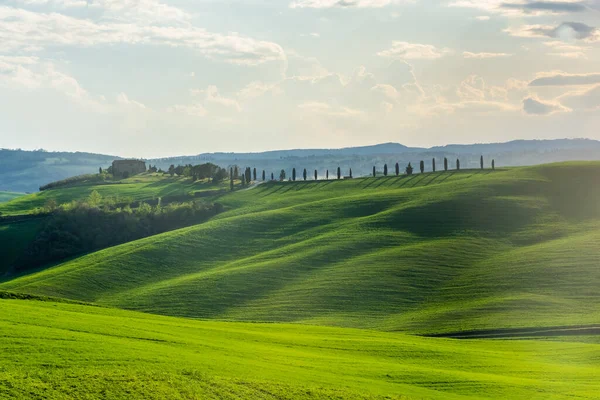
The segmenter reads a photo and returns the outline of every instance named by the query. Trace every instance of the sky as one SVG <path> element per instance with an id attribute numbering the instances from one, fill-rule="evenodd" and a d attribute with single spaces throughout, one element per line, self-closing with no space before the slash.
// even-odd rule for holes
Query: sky
<path id="1" fill-rule="evenodd" d="M 586 138 L 600 139 L 600 0 L 537 1 L 533 0 L 137 0 L 0 0 L 0 148 L 84 151 L 136 157 L 157 157 L 220 151 L 242 152 L 298 148 L 335 148 L 389 142 L 425 147 L 455 143 L 501 142 L 516 139 Z"/>

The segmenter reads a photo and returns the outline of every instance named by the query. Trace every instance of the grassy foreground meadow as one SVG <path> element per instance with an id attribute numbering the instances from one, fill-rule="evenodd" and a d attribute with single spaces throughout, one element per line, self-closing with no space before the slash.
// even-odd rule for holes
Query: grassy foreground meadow
<path id="1" fill-rule="evenodd" d="M 600 356 L 600 344 L 582 341 L 484 340 L 464 341 L 418 337 L 400 334 L 342 328 L 278 324 L 258 324 L 197 321 L 81 305 L 19 300 L 0 300 L 0 398 L 57 399 L 71 398 L 218 399 L 423 399 L 509 398 L 536 399 L 561 398 L 594 399 L 600 390 L 600 375 L 597 367 Z"/>
<path id="2" fill-rule="evenodd" d="M 77 257 L 28 274 L 0 278 L 0 398 L 216 398 L 299 399 L 410 398 L 594 399 L 600 392 L 600 233 L 600 163 L 565 163 L 523 168 L 455 171 L 335 181 L 270 182 L 230 193 L 216 192 L 211 199 L 224 205 L 226 211 L 201 224 L 156 235 Z M 0 231 L 1 247 L 10 256 L 5 240 L 13 239 L 14 249 L 35 229 L 35 219 Z M 69 200 L 86 196 L 90 187 L 53 189 L 39 195 Z M 21 198 L 5 204 L 3 209 L 26 215 L 40 200 L 33 196 L 29 204 Z M 460 340 L 432 336 L 472 335 L 495 338 Z M 154 188 L 183 183 L 151 182 Z M 145 197 L 157 195 L 148 188 Z"/>

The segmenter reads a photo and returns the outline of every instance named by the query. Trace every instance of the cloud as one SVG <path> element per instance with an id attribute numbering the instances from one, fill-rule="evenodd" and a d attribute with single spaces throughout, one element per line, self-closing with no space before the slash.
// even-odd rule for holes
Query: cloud
<path id="1" fill-rule="evenodd" d="M 547 37 L 559 39 L 566 42 L 570 42 L 576 40 L 583 40 L 587 42 L 593 42 L 600 41 L 600 30 L 594 27 L 589 26 L 583 23 L 577 22 L 565 22 L 557 26 L 541 25 L 525 25 L 518 27 L 508 28 L 504 31 L 512 36 L 521 37 Z"/>
<path id="2" fill-rule="evenodd" d="M 515 3 L 504 3 L 500 4 L 500 8 L 511 10 L 518 10 L 527 13 L 538 13 L 542 12 L 557 13 L 571 13 L 584 12 L 587 8 L 584 2 L 548 1 L 527 1 L 529 2 Z"/>
<path id="3" fill-rule="evenodd" d="M 600 85 L 597 85 L 587 90 L 568 93 L 560 97 L 559 96 L 560 103 L 572 109 L 578 111 L 592 111 L 597 112 L 600 108 Z"/>
<path id="4" fill-rule="evenodd" d="M 533 97 L 529 97 L 523 100 L 523 109 L 526 114 L 542 116 L 543 115 L 549 115 L 558 112 L 563 112 L 569 110 L 557 103 L 545 102 Z"/>
<path id="5" fill-rule="evenodd" d="M 363 111 L 354 109 L 348 107 L 340 106 L 333 106 L 327 103 L 314 101 L 315 102 L 310 102 L 299 104 L 298 108 L 304 111 L 306 111 L 312 114 L 326 116 L 330 117 L 345 118 L 361 118 L 365 117 L 365 113 Z"/>
<path id="6" fill-rule="evenodd" d="M 0 39 L 0 51 L 9 52 L 28 52 L 50 47 L 62 47 L 66 46 L 87 47 L 110 44 L 153 45 L 190 48 L 209 58 L 233 64 L 254 66 L 273 61 L 285 61 L 285 54 L 281 46 L 272 42 L 257 40 L 234 33 L 226 35 L 208 32 L 204 29 L 190 26 L 160 26 L 126 23 L 98 23 L 55 13 L 38 13 L 10 7 L 0 7 Z"/>
<path id="7" fill-rule="evenodd" d="M 471 8 L 484 10 L 488 12 L 499 13 L 511 17 L 534 16 L 553 14 L 563 14 L 587 11 L 588 7 L 585 2 L 577 1 L 525 1 L 507 2 L 503 0 L 455 0 L 448 5 L 452 7 Z"/>
<path id="8" fill-rule="evenodd" d="M 430 59 L 428 60 L 439 59 L 452 52 L 448 48 L 439 49 L 432 45 L 417 44 L 400 41 L 394 41 L 391 48 L 377 53 L 379 56 L 388 58 L 409 60 L 412 59 Z"/>
<path id="9" fill-rule="evenodd" d="M 28 6 L 43 7 L 48 10 L 56 11 L 60 11 L 72 9 L 84 9 L 87 11 L 98 11 L 102 13 L 101 16 L 104 20 L 136 21 L 144 23 L 187 22 L 193 17 L 190 14 L 176 7 L 162 3 L 156 0 L 12 0 L 12 3 L 27 7 Z"/>
<path id="10" fill-rule="evenodd" d="M 174 113 L 183 114 L 194 117 L 205 117 L 208 113 L 204 106 L 200 104 L 194 104 L 192 105 L 175 105 L 167 108 L 167 113 Z"/>
<path id="11" fill-rule="evenodd" d="M 221 95 L 218 88 L 214 85 L 210 85 L 207 89 L 201 90 L 191 90 L 190 93 L 194 96 L 204 96 L 204 106 L 210 108 L 213 106 L 221 107 L 221 108 L 234 110 L 238 112 L 242 110 L 239 102 L 234 99 L 225 97 Z"/>
<path id="12" fill-rule="evenodd" d="M 289 7 L 292 8 L 364 8 L 379 8 L 387 6 L 391 4 L 399 3 L 402 1 L 396 0 L 298 0 L 291 3 Z"/>
<path id="13" fill-rule="evenodd" d="M 483 52 L 481 53 L 463 52 L 463 57 L 466 59 L 481 59 L 498 58 L 511 57 L 512 55 L 513 54 L 501 53 L 491 53 Z"/>
<path id="14" fill-rule="evenodd" d="M 53 62 L 44 60 L 37 57 L 15 56 L 0 56 L 0 88 L 6 91 L 13 90 L 39 93 L 44 92 L 52 92 L 59 95 L 61 100 L 66 99 L 86 110 L 101 114 L 148 109 L 145 105 L 129 98 L 124 92 L 118 94 L 114 102 L 107 101 L 104 96 L 93 95 L 84 88 L 75 78 L 60 70 Z"/>
<path id="15" fill-rule="evenodd" d="M 492 18 L 489 16 L 478 16 L 474 18 L 477 20 L 480 21 L 488 21 Z"/>
<path id="16" fill-rule="evenodd" d="M 554 73 L 550 73 L 548 74 L 544 74 L 530 82 L 529 86 L 533 87 L 542 86 L 561 86 L 584 85 L 600 84 L 600 73 L 580 74 Z"/>
<path id="17" fill-rule="evenodd" d="M 121 105 L 138 109 L 143 110 L 147 109 L 147 107 L 143 104 L 134 100 L 130 99 L 129 98 L 125 93 L 122 92 L 118 94 L 117 99 L 117 103 Z"/>

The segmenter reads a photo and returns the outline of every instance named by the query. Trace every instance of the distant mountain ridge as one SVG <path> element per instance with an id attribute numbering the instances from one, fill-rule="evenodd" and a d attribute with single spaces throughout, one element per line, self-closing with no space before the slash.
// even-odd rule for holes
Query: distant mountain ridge
<path id="1" fill-rule="evenodd" d="M 462 168 L 476 168 L 479 164 L 479 157 L 483 154 L 487 166 L 493 157 L 499 166 L 517 166 L 576 160 L 600 160 L 600 141 L 589 139 L 557 139 L 555 140 L 518 140 L 502 143 L 452 144 L 428 148 L 410 147 L 397 143 L 385 143 L 366 146 L 331 149 L 304 149 L 274 150 L 262 152 L 234 153 L 218 152 L 184 156 L 147 159 L 148 163 L 166 169 L 172 164 L 196 164 L 206 162 L 212 162 L 225 168 L 235 165 L 242 167 L 249 166 L 278 176 L 281 169 L 288 171 L 292 168 L 306 168 L 310 171 L 317 169 L 321 177 L 327 169 L 332 173 L 340 166 L 345 174 L 350 167 L 356 176 L 371 174 L 373 165 L 382 170 L 384 164 L 391 166 L 398 162 L 403 170 L 408 161 L 416 165 L 420 160 L 424 160 L 428 171 L 433 157 L 437 159 L 439 168 L 442 164 L 443 158 L 447 157 L 453 167 L 456 159 L 460 157 Z M 34 192 L 42 185 L 72 176 L 97 172 L 100 167 L 107 168 L 113 160 L 122 157 L 82 152 L 59 152 L 31 151 L 0 149 L 0 190 L 18 192 Z"/>

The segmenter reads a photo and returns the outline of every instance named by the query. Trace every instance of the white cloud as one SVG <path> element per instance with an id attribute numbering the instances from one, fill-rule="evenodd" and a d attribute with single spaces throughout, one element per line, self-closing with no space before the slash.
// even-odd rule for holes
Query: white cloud
<path id="1" fill-rule="evenodd" d="M 574 110 L 581 111 L 591 111 L 596 112 L 600 110 L 600 85 L 596 85 L 589 89 L 580 91 L 570 92 L 562 96 L 557 99 L 564 105 Z"/>
<path id="2" fill-rule="evenodd" d="M 176 7 L 174 7 L 156 0 L 14 0 L 11 2 L 25 6 L 43 6 L 51 10 L 60 11 L 67 9 L 76 9 L 97 10 L 103 12 L 102 17 L 105 19 L 111 19 L 131 22 L 136 21 L 146 23 L 182 22 L 190 20 L 191 16 L 190 14 Z"/>
<path id="3" fill-rule="evenodd" d="M 564 22 L 557 26 L 549 25 L 524 25 L 516 27 L 509 27 L 504 31 L 512 36 L 521 37 L 529 37 L 533 38 L 540 37 L 548 37 L 562 40 L 564 42 L 573 42 L 577 40 L 582 40 L 589 43 L 600 41 L 600 30 L 594 27 L 578 22 Z"/>
<path id="4" fill-rule="evenodd" d="M 379 56 L 388 58 L 409 60 L 412 59 L 428 59 L 432 60 L 441 58 L 450 53 L 451 53 L 451 50 L 446 48 L 442 49 L 439 49 L 432 45 L 417 44 L 401 41 L 394 41 L 391 48 L 377 53 Z"/>
<path id="5" fill-rule="evenodd" d="M 296 0 L 290 4 L 290 8 L 335 8 L 333 7 L 342 8 L 379 8 L 402 2 L 398 0 Z"/>
<path id="6" fill-rule="evenodd" d="M 19 56 L 15 57 L 7 56 L 0 56 L 0 87 L 10 90 L 29 91 L 35 96 L 36 91 L 52 91 L 80 107 L 88 111 L 101 114 L 148 109 L 145 105 L 129 98 L 123 91 L 117 95 L 114 102 L 108 102 L 104 96 L 91 94 L 72 76 L 60 70 L 53 62 L 40 59 L 36 57 L 29 57 Z"/>
<path id="7" fill-rule="evenodd" d="M 492 18 L 489 16 L 478 16 L 474 18 L 477 20 L 480 21 L 488 21 Z"/>
<path id="8" fill-rule="evenodd" d="M 493 53 L 485 52 L 477 53 L 467 52 L 463 52 L 463 57 L 467 59 L 481 59 L 498 58 L 511 57 L 512 55 L 513 54 L 501 53 Z"/>
<path id="9" fill-rule="evenodd" d="M 225 97 L 221 95 L 217 87 L 211 84 L 207 89 L 201 90 L 191 90 L 190 93 L 194 96 L 204 96 L 204 106 L 209 108 L 214 105 L 222 107 L 227 109 L 231 109 L 238 112 L 242 110 L 239 102 L 234 99 Z"/>
<path id="10" fill-rule="evenodd" d="M 303 111 L 308 112 L 312 114 L 332 117 L 347 118 L 361 118 L 365 117 L 365 113 L 362 111 L 342 106 L 333 106 L 327 103 L 323 102 L 314 101 L 303 103 L 298 105 L 298 108 Z"/>
<path id="11" fill-rule="evenodd" d="M 69 46 L 88 47 L 109 44 L 148 44 L 175 47 L 186 47 L 197 51 L 209 58 L 235 64 L 254 66 L 273 61 L 282 61 L 286 58 L 283 49 L 275 43 L 257 40 L 232 33 L 225 35 L 209 32 L 203 29 L 190 26 L 152 26 L 128 23 L 96 23 L 89 20 L 83 20 L 55 13 L 38 13 L 10 7 L 0 7 L 0 51 L 9 52 L 27 51 L 32 48 L 58 47 Z"/>
<path id="12" fill-rule="evenodd" d="M 561 86 L 584 85 L 600 84 L 600 73 L 580 74 L 570 74 L 562 72 L 547 72 L 538 74 L 537 78 L 530 82 L 529 85 L 533 87 L 538 86 Z"/>
<path id="13" fill-rule="evenodd" d="M 117 102 L 118 104 L 142 110 L 145 110 L 147 107 L 143 104 L 134 100 L 130 99 L 129 98 L 125 93 L 122 92 L 117 95 Z"/>
<path id="14" fill-rule="evenodd" d="M 586 3 L 578 0 L 556 1 L 529 1 L 517 0 L 513 1 L 507 0 L 455 0 L 448 5 L 452 7 L 469 8 L 480 9 L 488 12 L 492 12 L 514 17 L 535 16 L 557 14 L 580 13 L 587 11 L 588 7 Z"/>
<path id="15" fill-rule="evenodd" d="M 205 117 L 208 113 L 204 106 L 200 104 L 195 104 L 191 105 L 175 105 L 167 108 L 167 112 L 172 113 L 184 114 L 189 116 L 196 117 Z"/>
<path id="16" fill-rule="evenodd" d="M 570 110 L 560 104 L 556 102 L 543 101 L 538 98 L 534 97 L 529 97 L 523 100 L 523 109 L 526 114 L 539 116 L 546 115 L 550 115 L 559 112 L 565 112 Z"/>

